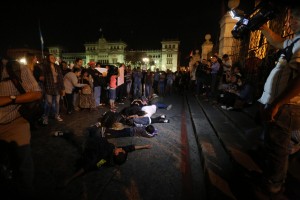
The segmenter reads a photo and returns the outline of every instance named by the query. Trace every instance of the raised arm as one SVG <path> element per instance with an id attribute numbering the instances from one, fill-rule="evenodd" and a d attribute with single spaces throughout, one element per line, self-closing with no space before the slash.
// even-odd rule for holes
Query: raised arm
<path id="1" fill-rule="evenodd" d="M 260 29 L 263 34 L 266 38 L 269 43 L 276 48 L 281 49 L 283 48 L 283 43 L 285 39 L 283 38 L 278 34 L 274 32 L 265 24 L 264 25 L 260 27 Z"/>

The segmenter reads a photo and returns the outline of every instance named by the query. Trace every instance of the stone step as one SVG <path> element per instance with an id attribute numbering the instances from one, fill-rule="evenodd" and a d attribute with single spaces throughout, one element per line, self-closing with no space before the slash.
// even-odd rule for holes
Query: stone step
<path id="1" fill-rule="evenodd" d="M 241 183 L 246 180 L 237 177 L 256 172 L 261 173 L 262 171 L 260 165 L 251 157 L 249 152 L 260 143 L 258 137 L 261 131 L 261 127 L 255 123 L 254 119 L 243 112 L 222 110 L 219 105 L 213 103 L 190 95 L 187 99 L 190 107 L 191 118 L 193 119 L 194 129 L 197 136 L 199 148 L 202 153 L 202 161 L 207 177 L 207 181 L 212 189 L 207 195 L 213 195 L 212 199 L 220 199 L 224 198 L 233 199 L 252 199 L 251 194 L 245 197 L 244 193 L 249 189 L 247 183 L 243 183 L 245 187 L 241 187 Z"/>
<path id="2" fill-rule="evenodd" d="M 196 98 L 191 95 L 188 95 L 187 99 L 195 135 L 197 142 L 199 148 L 202 165 L 207 183 L 207 193 L 210 199 L 236 199 L 233 193 L 230 188 L 228 181 L 233 173 L 233 166 L 227 153 L 219 139 L 214 128 L 206 114 L 203 110 Z"/>
<path id="3" fill-rule="evenodd" d="M 258 108 L 256 104 L 239 111 L 230 111 L 222 109 L 219 105 L 210 101 L 206 101 L 199 97 L 194 98 L 191 94 L 188 98 L 191 115 L 193 119 L 195 132 L 198 137 L 199 148 L 203 155 L 203 166 L 206 172 L 208 184 L 214 187 L 216 178 L 215 174 L 207 173 L 213 170 L 219 176 L 217 180 L 227 186 L 217 193 L 212 193 L 208 192 L 208 196 L 213 195 L 212 199 L 222 199 L 222 195 L 232 199 L 254 199 L 253 192 L 253 180 L 248 177 L 262 173 L 262 165 L 263 161 L 262 154 L 253 153 L 255 149 L 264 143 L 261 139 L 262 129 L 261 125 L 257 124 L 255 119 Z M 299 167 L 299 156 L 291 158 L 289 170 L 291 182 L 289 185 L 293 193 L 297 193 L 294 188 L 299 187 L 299 179 L 296 178 L 300 173 L 296 172 L 295 168 Z M 215 152 L 213 159 L 211 158 L 212 152 Z M 215 170 L 215 166 L 218 166 L 218 170 Z"/>

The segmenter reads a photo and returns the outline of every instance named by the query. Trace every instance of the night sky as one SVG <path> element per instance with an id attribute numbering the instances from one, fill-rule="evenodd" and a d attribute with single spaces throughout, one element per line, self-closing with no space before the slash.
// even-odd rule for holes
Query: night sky
<path id="1" fill-rule="evenodd" d="M 146 49 L 160 49 L 162 39 L 178 39 L 181 41 L 180 50 L 182 54 L 181 60 L 188 56 L 190 51 L 196 49 L 200 49 L 203 42 L 205 41 L 204 36 L 209 32 L 212 36 L 212 42 L 216 43 L 219 36 L 219 21 L 224 10 L 228 10 L 227 5 L 227 1 L 217 0 L 197 1 L 199 2 L 180 1 L 180 4 L 164 2 L 148 1 L 141 1 L 137 3 L 126 1 L 121 4 L 115 3 L 95 3 L 88 1 L 83 1 L 80 3 L 73 2 L 69 4 L 41 1 L 36 3 L 26 2 L 26 4 L 15 3 L 12 5 L 1 6 L 0 18 L 1 26 L 1 39 L 0 48 L 2 54 L 8 47 L 26 47 L 40 49 L 39 26 L 39 21 L 46 49 L 47 46 L 59 45 L 67 47 L 70 52 L 84 52 L 84 42 L 96 42 L 102 34 L 109 41 L 117 41 L 121 40 L 127 43 L 129 49 L 135 50 Z M 159 5 L 162 3 L 168 5 Z"/>

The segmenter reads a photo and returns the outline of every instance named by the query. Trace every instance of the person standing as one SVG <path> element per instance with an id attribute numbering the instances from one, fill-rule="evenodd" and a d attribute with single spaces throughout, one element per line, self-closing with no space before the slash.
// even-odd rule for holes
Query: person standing
<path id="1" fill-rule="evenodd" d="M 15 188 L 1 188 L 1 195 L 6 196 L 5 193 L 13 199 L 34 199 L 34 188 L 33 184 L 34 176 L 34 167 L 31 152 L 30 139 L 31 135 L 29 122 L 22 117 L 18 111 L 21 104 L 38 100 L 42 97 L 42 92 L 32 73 L 29 68 L 22 66 L 17 61 L 11 61 L 7 58 L 3 57 L 0 64 L 0 141 L 1 153 L 3 153 L 4 146 L 10 146 L 11 162 L 15 164 L 13 174 L 12 173 L 15 184 L 11 185 Z M 22 86 L 27 93 L 21 94 L 14 85 L 8 74 L 8 68 L 20 69 L 20 78 L 22 82 Z"/>
<path id="2" fill-rule="evenodd" d="M 112 68 L 110 68 L 108 73 L 110 78 L 108 79 L 110 80 L 109 85 L 109 99 L 110 107 L 111 111 L 116 111 L 116 107 L 117 108 L 115 104 L 116 95 L 117 83 L 117 79 L 119 75 L 119 69 L 116 67 Z"/>
<path id="3" fill-rule="evenodd" d="M 71 114 L 74 109 L 73 100 L 74 91 L 75 87 L 81 88 L 82 87 L 86 85 L 87 84 L 84 84 L 78 83 L 78 78 L 81 74 L 81 68 L 74 68 L 73 71 L 68 72 L 64 77 L 64 82 L 66 101 L 67 113 L 70 114 Z"/>
<path id="4" fill-rule="evenodd" d="M 290 6 L 290 16 L 288 24 L 294 33 L 294 37 L 291 39 L 285 39 L 272 31 L 264 24 L 260 29 L 270 44 L 279 49 L 287 50 L 282 53 L 278 61 L 279 62 L 286 62 L 286 67 L 290 68 L 291 72 L 291 76 L 282 92 L 277 96 L 274 99 L 264 111 L 265 117 L 268 122 L 268 131 L 266 131 L 265 141 L 265 147 L 267 152 L 266 157 L 266 166 L 263 175 L 262 187 L 264 192 L 271 196 L 280 194 L 283 190 L 288 168 L 289 147 L 291 136 L 293 130 L 300 130 L 300 58 L 300 40 L 298 40 L 300 37 L 300 7 L 299 3 L 294 5 Z M 271 82 L 267 84 L 276 84 Z M 294 43 L 292 47 L 290 45 Z"/>
<path id="5" fill-rule="evenodd" d="M 103 79 L 102 73 L 97 70 L 96 67 L 99 68 L 101 68 L 101 64 L 100 63 L 96 63 L 92 61 L 90 61 L 89 64 L 90 67 L 89 67 L 87 72 L 92 76 L 93 80 L 93 93 L 96 105 L 96 106 L 100 106 L 101 92 L 101 79 Z"/>
<path id="6" fill-rule="evenodd" d="M 159 90 L 158 92 L 158 85 L 160 77 L 159 68 L 156 68 L 156 69 L 153 76 L 153 90 L 155 94 L 158 94 Z"/>
<path id="7" fill-rule="evenodd" d="M 215 98 L 217 95 L 217 89 L 219 81 L 218 74 L 218 73 L 220 69 L 220 63 L 218 61 L 218 57 L 215 55 L 213 55 L 211 59 L 212 64 L 211 67 L 211 73 L 210 71 L 211 77 L 211 97 Z"/>
<path id="8" fill-rule="evenodd" d="M 76 111 L 80 111 L 79 102 L 79 92 L 80 88 L 79 87 L 75 87 L 73 95 L 73 102 L 74 108 Z M 83 60 L 80 58 L 76 58 L 75 61 L 75 63 L 72 69 L 73 71 L 76 68 L 80 68 L 82 70 L 84 69 L 83 64 Z M 81 81 L 79 76 L 78 78 L 78 82 L 80 82 Z"/>
<path id="9" fill-rule="evenodd" d="M 136 98 L 141 97 L 142 93 L 142 79 L 143 75 L 140 67 L 137 67 L 136 70 L 134 70 L 132 74 L 133 80 L 134 89 L 133 93 L 133 97 Z"/>
<path id="10" fill-rule="evenodd" d="M 131 95 L 132 93 L 132 89 L 131 91 L 132 85 L 132 74 L 131 67 L 129 64 L 126 68 L 125 73 L 126 89 L 127 93 L 127 97 L 128 99 L 133 95 Z"/>
<path id="11" fill-rule="evenodd" d="M 47 55 L 47 59 L 46 63 L 43 63 L 44 78 L 45 98 L 46 104 L 44 113 L 43 118 L 43 123 L 44 125 L 48 125 L 48 119 L 50 112 L 53 107 L 53 111 L 55 116 L 55 119 L 59 122 L 63 121 L 63 120 L 60 116 L 60 96 L 64 96 L 65 90 L 63 79 L 63 76 L 60 68 L 56 63 L 55 65 L 56 59 L 56 57 L 52 54 Z"/>
<path id="12" fill-rule="evenodd" d="M 42 94 L 44 94 L 43 84 L 44 80 L 43 70 L 42 70 L 40 65 L 37 62 L 37 56 L 33 53 L 27 53 L 25 57 L 26 59 L 26 65 L 32 73 L 35 79 L 38 83 L 42 91 Z M 40 112 L 36 113 L 36 115 L 31 118 L 30 122 L 30 126 L 31 130 L 36 130 L 38 129 L 37 122 L 41 120 L 42 118 L 43 112 L 45 105 L 45 104 L 42 97 L 42 101 L 40 101 Z"/>

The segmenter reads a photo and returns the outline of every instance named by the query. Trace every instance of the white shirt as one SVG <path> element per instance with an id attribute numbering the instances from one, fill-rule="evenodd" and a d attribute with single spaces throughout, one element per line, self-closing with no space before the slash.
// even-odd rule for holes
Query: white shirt
<path id="1" fill-rule="evenodd" d="M 146 115 L 143 116 L 151 117 L 155 112 L 156 114 L 157 106 L 155 105 L 151 105 L 147 106 L 143 106 L 141 110 L 146 112 Z"/>
<path id="2" fill-rule="evenodd" d="M 283 92 L 287 85 L 290 77 L 291 75 L 291 69 L 294 62 L 298 62 L 297 59 L 300 59 L 296 57 L 297 52 L 299 55 L 300 45 L 300 40 L 298 40 L 294 45 L 293 50 L 292 48 L 293 56 L 289 64 L 283 57 L 284 55 L 282 54 L 277 63 L 270 73 L 265 83 L 263 93 L 261 97 L 258 101 L 263 104 L 271 104 L 276 97 Z M 300 37 L 298 36 L 291 41 L 290 39 L 284 41 L 283 47 L 286 48 L 293 41 L 298 38 Z"/>

